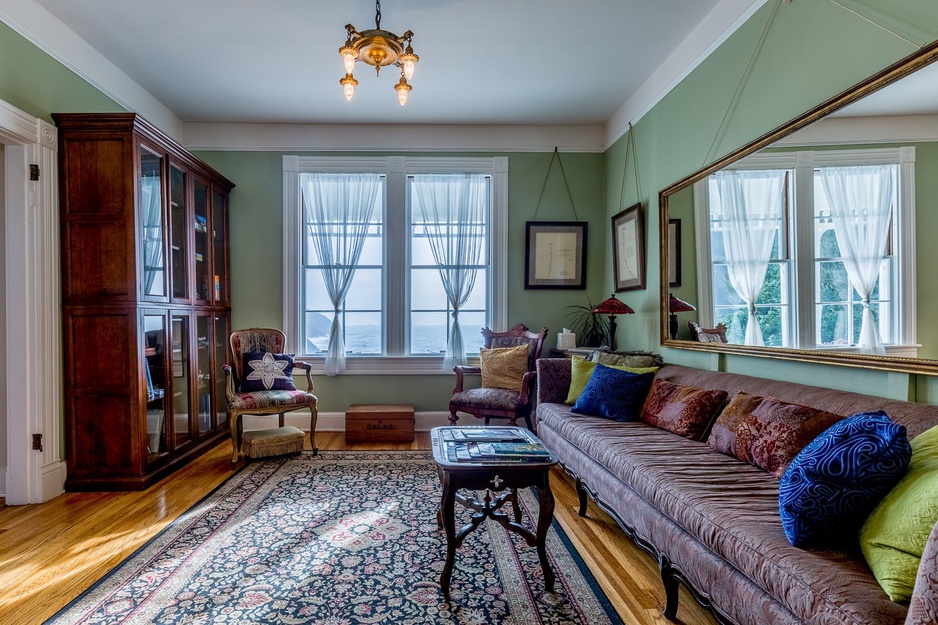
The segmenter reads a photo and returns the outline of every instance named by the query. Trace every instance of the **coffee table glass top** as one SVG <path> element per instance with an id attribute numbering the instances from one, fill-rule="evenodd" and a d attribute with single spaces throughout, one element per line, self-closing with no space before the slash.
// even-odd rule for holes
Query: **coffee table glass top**
<path id="1" fill-rule="evenodd" d="M 556 456 L 531 432 L 525 428 L 512 426 L 446 426 L 431 429 L 431 437 L 435 459 L 438 463 L 450 465 L 508 463 L 538 464 L 543 463 L 553 464 L 557 462 Z"/>

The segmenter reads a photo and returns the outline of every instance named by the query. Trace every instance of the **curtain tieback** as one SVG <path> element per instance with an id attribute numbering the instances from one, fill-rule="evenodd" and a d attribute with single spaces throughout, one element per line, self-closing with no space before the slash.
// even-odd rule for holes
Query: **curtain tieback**
<path id="1" fill-rule="evenodd" d="M 753 303 L 749 303 L 749 305 L 748 310 L 751 315 L 755 316 L 756 312 L 756 305 Z"/>

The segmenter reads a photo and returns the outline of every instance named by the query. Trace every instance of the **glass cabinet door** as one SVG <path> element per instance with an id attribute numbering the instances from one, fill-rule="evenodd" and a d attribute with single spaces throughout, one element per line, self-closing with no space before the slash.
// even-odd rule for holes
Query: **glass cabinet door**
<path id="1" fill-rule="evenodd" d="M 210 289 L 209 278 L 209 246 L 208 223 L 208 184 L 196 178 L 193 185 L 194 222 L 194 248 L 196 300 L 211 301 L 213 285 Z"/>
<path id="2" fill-rule="evenodd" d="M 171 240 L 172 294 L 174 299 L 189 299 L 188 280 L 188 239 L 187 216 L 186 172 L 172 164 L 170 170 L 170 204 Z"/>
<path id="3" fill-rule="evenodd" d="M 213 316 L 199 315 L 197 319 L 197 364 L 198 370 L 196 387 L 198 411 L 197 425 L 199 436 L 213 430 L 212 408 L 211 403 L 213 391 L 212 384 L 212 368 L 211 359 L 212 355 L 211 334 Z"/>
<path id="4" fill-rule="evenodd" d="M 213 275 L 214 301 L 219 302 L 225 302 L 229 299 L 227 291 L 227 269 L 228 265 L 226 241 L 227 237 L 227 195 L 214 190 L 212 202 L 213 255 L 214 277 Z"/>
<path id="5" fill-rule="evenodd" d="M 162 185 L 163 158 L 141 146 L 140 151 L 141 166 L 139 184 L 140 196 L 139 201 L 140 221 L 142 225 L 143 249 L 143 296 L 165 296 L 164 228 Z"/>
<path id="6" fill-rule="evenodd" d="M 227 422 L 227 412 L 226 379 L 223 368 L 225 364 L 228 364 L 227 349 L 229 333 L 228 316 L 215 316 L 215 331 L 214 335 L 215 343 L 215 400 L 216 422 L 220 427 Z"/>
<path id="7" fill-rule="evenodd" d="M 173 414 L 172 422 L 174 437 L 174 448 L 178 449 L 191 440 L 190 415 L 191 406 L 190 397 L 189 334 L 189 315 L 172 315 L 171 347 L 172 345 L 171 359 L 173 400 L 172 404 Z"/>
<path id="8" fill-rule="evenodd" d="M 168 388 L 166 376 L 166 355 L 165 350 L 166 338 L 165 315 L 144 315 L 144 359 L 146 390 L 146 429 L 147 461 L 151 463 L 167 452 L 166 425 L 166 389 Z"/>

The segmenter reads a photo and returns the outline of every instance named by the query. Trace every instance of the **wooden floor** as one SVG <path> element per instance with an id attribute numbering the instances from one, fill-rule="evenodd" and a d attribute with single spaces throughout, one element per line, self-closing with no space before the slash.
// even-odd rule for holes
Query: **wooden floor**
<path id="1" fill-rule="evenodd" d="M 0 498 L 0 625 L 25 625 L 43 622 L 231 475 L 230 466 L 230 442 L 225 442 L 146 491 L 126 493 L 68 493 L 41 505 L 5 506 Z M 664 598 L 657 565 L 648 554 L 635 546 L 604 513 L 590 503 L 587 519 L 577 516 L 577 497 L 571 480 L 559 469 L 551 475 L 556 502 L 555 516 L 627 625 L 670 624 L 660 613 Z M 319 449 L 430 449 L 429 433 L 419 431 L 413 444 L 378 443 L 346 445 L 342 431 L 317 433 Z M 712 625 L 716 622 L 682 588 L 678 618 L 685 625 Z"/>

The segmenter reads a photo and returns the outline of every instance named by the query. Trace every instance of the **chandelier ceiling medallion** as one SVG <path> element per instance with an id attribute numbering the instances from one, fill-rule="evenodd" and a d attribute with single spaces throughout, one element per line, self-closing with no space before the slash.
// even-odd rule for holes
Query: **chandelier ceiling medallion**
<path id="1" fill-rule="evenodd" d="M 353 76 L 354 64 L 359 60 L 375 67 L 378 76 L 382 67 L 393 65 L 401 68 L 401 78 L 395 86 L 401 106 L 405 104 L 412 88 L 408 81 L 412 79 L 419 58 L 414 52 L 411 44 L 414 33 L 409 30 L 400 37 L 391 32 L 381 29 L 380 0 L 376 0 L 376 28 L 358 32 L 352 24 L 345 25 L 348 35 L 344 46 L 338 50 L 343 59 L 346 75 L 339 81 L 344 88 L 344 94 L 347 100 L 351 99 L 358 82 Z"/>

